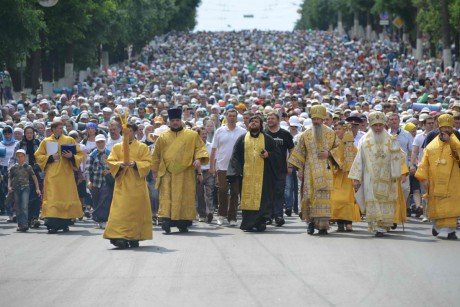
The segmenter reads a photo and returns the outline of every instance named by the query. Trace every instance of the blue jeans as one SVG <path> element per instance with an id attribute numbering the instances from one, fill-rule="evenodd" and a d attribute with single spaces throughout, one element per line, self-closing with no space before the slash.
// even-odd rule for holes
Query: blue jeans
<path id="1" fill-rule="evenodd" d="M 294 212 L 298 212 L 298 184 L 297 171 L 293 170 L 291 174 L 286 177 L 285 198 L 285 208 L 293 210 Z"/>
<path id="2" fill-rule="evenodd" d="M 27 187 L 15 188 L 13 192 L 14 192 L 14 199 L 16 206 L 16 210 L 18 226 L 28 227 L 28 208 L 30 189 L 28 185 Z"/>

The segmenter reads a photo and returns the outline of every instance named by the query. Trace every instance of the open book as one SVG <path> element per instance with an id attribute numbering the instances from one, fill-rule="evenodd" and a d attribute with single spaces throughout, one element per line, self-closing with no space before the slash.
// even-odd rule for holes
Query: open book
<path id="1" fill-rule="evenodd" d="M 59 146 L 58 142 L 46 142 L 46 152 L 48 156 L 56 154 L 58 151 Z"/>

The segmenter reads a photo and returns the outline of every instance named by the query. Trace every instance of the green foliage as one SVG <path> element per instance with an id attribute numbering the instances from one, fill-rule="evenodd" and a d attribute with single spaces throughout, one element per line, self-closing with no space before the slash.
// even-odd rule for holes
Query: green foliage
<path id="1" fill-rule="evenodd" d="M 201 0 L 60 0 L 55 6 L 47 8 L 40 6 L 36 0 L 2 0 L 2 8 L 0 12 L 0 40 L 2 44 L 0 51 L 0 63 L 7 63 L 14 67 L 19 58 L 29 55 L 40 47 L 45 54 L 57 58 L 62 62 L 65 58 L 74 62 L 78 68 L 85 68 L 89 66 L 94 66 L 98 63 L 100 47 L 116 54 L 125 54 L 123 50 L 129 45 L 133 45 L 136 52 L 156 35 L 173 30 L 192 30 L 195 25 L 196 9 Z"/>
<path id="2" fill-rule="evenodd" d="M 35 50 L 39 47 L 40 37 L 40 31 L 45 28 L 45 24 L 43 20 L 43 12 L 33 2 L 26 0 L 2 0 L 0 15 L 0 40 L 1 44 L 0 51 L 0 65 L 12 66 L 16 66 L 16 64 L 19 60 L 23 60 L 28 52 Z"/>

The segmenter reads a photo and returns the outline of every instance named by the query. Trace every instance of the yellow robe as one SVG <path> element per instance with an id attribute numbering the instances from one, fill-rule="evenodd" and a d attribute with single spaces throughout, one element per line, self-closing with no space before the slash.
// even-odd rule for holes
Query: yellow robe
<path id="1" fill-rule="evenodd" d="M 46 151 L 46 142 L 58 142 L 59 146 L 58 153 L 61 154 L 61 145 L 66 144 L 76 144 L 75 140 L 71 137 L 61 135 L 58 140 L 52 135 L 43 140 L 34 155 L 37 163 L 45 173 L 44 184 L 43 202 L 42 207 L 42 216 L 45 218 L 55 218 L 68 219 L 79 218 L 83 216 L 82 207 L 78 194 L 76 181 L 75 180 L 73 166 L 70 160 L 62 157 L 57 161 L 47 164 L 49 157 Z M 77 144 L 77 153 L 74 157 L 75 161 L 75 166 L 78 168 L 84 156 Z"/>
<path id="2" fill-rule="evenodd" d="M 354 145 L 354 139 L 351 132 L 346 132 L 342 140 L 338 141 L 338 147 L 332 150 L 333 157 L 337 163 L 333 176 L 333 181 L 334 187 L 331 194 L 331 219 L 336 220 L 356 221 L 356 222 L 361 220 L 359 207 L 355 202 L 354 189 L 352 180 L 348 178 L 348 173 L 358 150 Z"/>
<path id="3" fill-rule="evenodd" d="M 134 139 L 129 146 L 130 161 L 131 160 L 136 162 L 136 168 L 130 167 L 122 169 L 120 166 L 123 162 L 123 143 L 114 144 L 107 161 L 112 175 L 115 179 L 115 183 L 110 212 L 106 228 L 103 237 L 107 239 L 146 240 L 152 239 L 152 217 L 149 194 L 146 179 L 151 167 L 151 159 L 148 147 L 144 144 Z"/>
<path id="4" fill-rule="evenodd" d="M 159 191 L 159 209 L 158 216 L 162 218 L 169 218 L 174 221 L 181 220 L 186 220 L 190 221 L 196 219 L 196 195 L 195 169 L 193 165 L 194 160 L 199 160 L 202 165 L 209 163 L 209 157 L 205 145 L 196 132 L 188 129 L 182 129 L 181 131 L 175 132 L 168 130 L 160 135 L 155 144 L 152 160 L 152 170 L 157 173 L 156 186 Z"/>
<path id="5" fill-rule="evenodd" d="M 297 145 L 292 152 L 288 162 L 299 170 L 298 171 L 303 173 L 303 179 L 301 185 L 301 204 L 302 220 L 309 220 L 313 218 L 330 218 L 331 214 L 330 199 L 333 186 L 333 176 L 332 171 L 333 157 L 326 160 L 321 160 L 317 158 L 317 153 L 322 150 L 326 150 L 330 151 L 337 146 L 337 140 L 335 132 L 327 126 L 323 125 L 323 135 L 320 142 L 315 142 L 313 127 L 303 132 Z"/>
<path id="6" fill-rule="evenodd" d="M 428 210 L 427 214 L 429 218 L 435 221 L 435 227 L 440 229 L 445 227 L 456 228 L 457 224 L 457 219 L 460 215 L 460 171 L 459 162 L 452 157 L 452 151 L 456 151 L 458 156 L 460 149 L 460 143 L 453 133 L 451 136 L 450 143 L 443 142 L 437 137 L 426 147 L 423 157 L 415 176 L 420 181 L 424 181 L 428 180 Z"/>

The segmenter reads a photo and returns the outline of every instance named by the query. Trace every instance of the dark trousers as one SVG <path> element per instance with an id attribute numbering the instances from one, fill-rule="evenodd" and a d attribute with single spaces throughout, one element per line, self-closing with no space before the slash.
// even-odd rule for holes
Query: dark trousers
<path id="1" fill-rule="evenodd" d="M 227 217 L 229 221 L 233 220 L 236 221 L 237 216 L 238 198 L 240 191 L 239 185 L 241 184 L 236 180 L 229 185 L 227 181 L 226 175 L 227 171 L 217 171 L 218 186 L 219 190 L 218 195 L 219 204 L 218 213 L 219 216 Z"/>
<path id="2" fill-rule="evenodd" d="M 274 196 L 273 217 L 283 217 L 283 212 L 284 204 L 285 200 L 284 195 L 286 183 L 286 174 L 280 174 L 280 178 L 279 178 L 275 181 L 275 185 L 274 187 L 275 191 Z"/>

